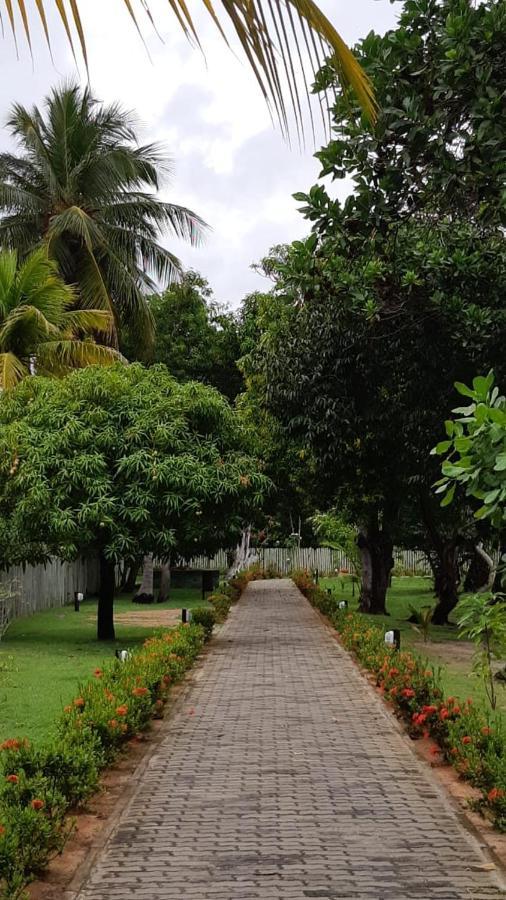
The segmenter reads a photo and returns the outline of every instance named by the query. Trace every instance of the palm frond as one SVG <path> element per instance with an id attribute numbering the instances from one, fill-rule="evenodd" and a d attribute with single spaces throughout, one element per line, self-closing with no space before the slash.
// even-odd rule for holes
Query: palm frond
<path id="1" fill-rule="evenodd" d="M 63 339 L 55 341 L 48 341 L 40 345 L 37 351 L 35 367 L 38 374 L 63 375 L 76 368 L 81 368 L 91 365 L 109 366 L 119 361 L 124 361 L 122 355 L 115 349 L 84 340 Z"/>
<path id="2" fill-rule="evenodd" d="M 343 88 L 353 90 L 366 116 L 373 122 L 376 117 L 377 108 L 371 83 L 356 59 L 334 27 L 313 0 L 255 0 L 220 0 L 220 6 L 215 8 L 211 0 L 201 1 L 226 42 L 226 36 L 221 20 L 223 15 L 232 27 L 264 96 L 274 110 L 284 131 L 288 131 L 287 103 L 292 107 L 298 129 L 303 128 L 300 88 L 303 83 L 304 89 L 326 57 L 332 57 Z M 74 53 L 73 31 L 77 35 L 82 54 L 87 66 L 86 43 L 77 0 L 56 0 L 57 9 Z M 199 44 L 198 35 L 185 0 L 169 0 L 169 4 L 179 26 L 188 38 Z M 148 0 L 122 0 L 138 31 L 137 14 L 147 15 L 153 24 L 153 18 Z M 30 42 L 30 22 L 33 12 L 27 9 L 26 0 L 17 0 L 25 34 Z M 309 31 L 314 52 L 310 60 L 300 49 L 299 34 L 304 35 L 304 28 Z M 16 26 L 11 0 L 3 0 L 15 36 Z M 44 13 L 44 0 L 36 0 L 37 9 L 47 35 L 47 24 Z"/>
<path id="3" fill-rule="evenodd" d="M 8 390 L 13 387 L 29 374 L 29 370 L 15 354 L 11 352 L 0 353 L 0 390 Z"/>

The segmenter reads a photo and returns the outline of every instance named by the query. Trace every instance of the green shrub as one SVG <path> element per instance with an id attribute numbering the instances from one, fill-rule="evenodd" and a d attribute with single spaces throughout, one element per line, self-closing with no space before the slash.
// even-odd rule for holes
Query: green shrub
<path id="1" fill-rule="evenodd" d="M 215 621 L 220 623 L 224 621 L 229 613 L 232 601 L 229 595 L 220 591 L 209 596 L 208 600 L 212 604 L 215 615 Z"/>
<path id="2" fill-rule="evenodd" d="M 214 609 L 202 607 L 194 610 L 192 625 L 182 624 L 175 629 L 157 634 L 145 641 L 141 649 L 122 662 L 115 659 L 95 671 L 94 678 L 79 686 L 76 698 L 66 707 L 58 724 L 56 738 L 46 747 L 36 748 L 25 739 L 9 739 L 0 744 L 0 900 L 14 900 L 22 895 L 25 884 L 43 868 L 54 854 L 61 851 L 72 828 L 67 818 L 69 811 L 83 803 L 97 788 L 101 771 L 114 759 L 125 742 L 147 727 L 152 718 L 161 715 L 171 686 L 182 678 L 199 653 L 216 620 L 222 621 L 228 612 L 232 598 L 250 580 L 250 576 L 214 595 Z"/>
<path id="3" fill-rule="evenodd" d="M 212 635 L 213 628 L 216 620 L 215 611 L 206 607 L 197 607 L 192 610 L 192 622 L 203 627 L 205 635 L 205 641 L 209 640 Z"/>
<path id="4" fill-rule="evenodd" d="M 453 697 L 444 698 L 437 678 L 427 662 L 414 654 L 400 651 L 385 645 L 383 630 L 375 625 L 366 625 L 363 616 L 339 609 L 337 597 L 327 594 L 312 582 L 307 572 L 297 572 L 291 577 L 308 600 L 328 617 L 336 629 L 345 648 L 351 652 L 363 666 L 375 675 L 377 686 L 405 722 L 412 737 L 432 736 L 440 747 L 434 749 L 457 769 L 461 777 L 469 781 L 483 792 L 477 805 L 482 812 L 489 811 L 497 830 L 506 831 L 506 741 L 501 721 L 481 708 L 475 708 L 470 698 L 463 703 Z"/>

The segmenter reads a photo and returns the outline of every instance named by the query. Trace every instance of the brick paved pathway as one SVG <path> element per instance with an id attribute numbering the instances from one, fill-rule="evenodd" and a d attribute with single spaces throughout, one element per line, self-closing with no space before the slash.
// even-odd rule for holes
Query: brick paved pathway
<path id="1" fill-rule="evenodd" d="M 211 647 L 181 709 L 168 724 L 166 736 L 152 758 L 117 829 L 97 861 L 78 900 L 247 900 L 303 900 L 320 897 L 329 900 L 481 900 L 504 897 L 493 872 L 478 870 L 484 861 L 477 844 L 461 825 L 451 805 L 390 720 L 377 697 L 301 595 L 287 580 L 252 583 Z"/>

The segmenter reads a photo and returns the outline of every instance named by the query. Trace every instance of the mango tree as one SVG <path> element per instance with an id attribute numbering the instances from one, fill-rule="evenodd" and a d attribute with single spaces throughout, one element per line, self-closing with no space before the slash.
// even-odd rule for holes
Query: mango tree
<path id="1" fill-rule="evenodd" d="M 241 425 L 229 403 L 215 389 L 196 383 L 178 384 L 161 364 L 145 370 L 139 363 L 128 367 L 118 364 L 106 370 L 91 367 L 58 381 L 31 377 L 0 400 L 1 439 L 0 464 L 0 551 L 3 564 L 43 562 L 53 556 L 71 560 L 81 555 L 98 555 L 101 564 L 97 638 L 114 639 L 113 605 L 116 563 L 151 553 L 163 561 L 175 553 L 188 556 L 232 545 L 253 508 L 260 503 L 268 483 L 257 462 L 247 453 Z"/>

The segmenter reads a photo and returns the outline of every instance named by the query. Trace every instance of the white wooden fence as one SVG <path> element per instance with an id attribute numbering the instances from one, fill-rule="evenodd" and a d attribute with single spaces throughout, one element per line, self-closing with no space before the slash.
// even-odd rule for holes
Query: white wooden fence
<path id="1" fill-rule="evenodd" d="M 11 620 L 21 615 L 27 615 L 41 610 L 64 606 L 73 600 L 74 592 L 94 593 L 98 590 L 99 570 L 97 559 L 79 559 L 71 563 L 63 562 L 54 558 L 47 565 L 25 566 L 14 566 L 0 573 L 0 605 L 5 609 L 10 609 L 9 617 Z"/>
<path id="2" fill-rule="evenodd" d="M 336 569 L 351 569 L 350 563 L 343 552 L 324 547 L 316 548 L 276 548 L 260 548 L 257 552 L 257 561 L 263 566 L 272 565 L 282 573 L 298 569 L 318 570 L 320 575 L 332 575 Z M 430 575 L 431 571 L 424 552 L 415 550 L 404 550 L 395 548 L 394 557 L 396 564 L 403 574 L 418 575 Z M 220 551 L 213 557 L 198 556 L 193 558 L 185 563 L 191 568 L 214 568 L 223 571 L 227 570 L 227 556 L 225 551 Z"/>

